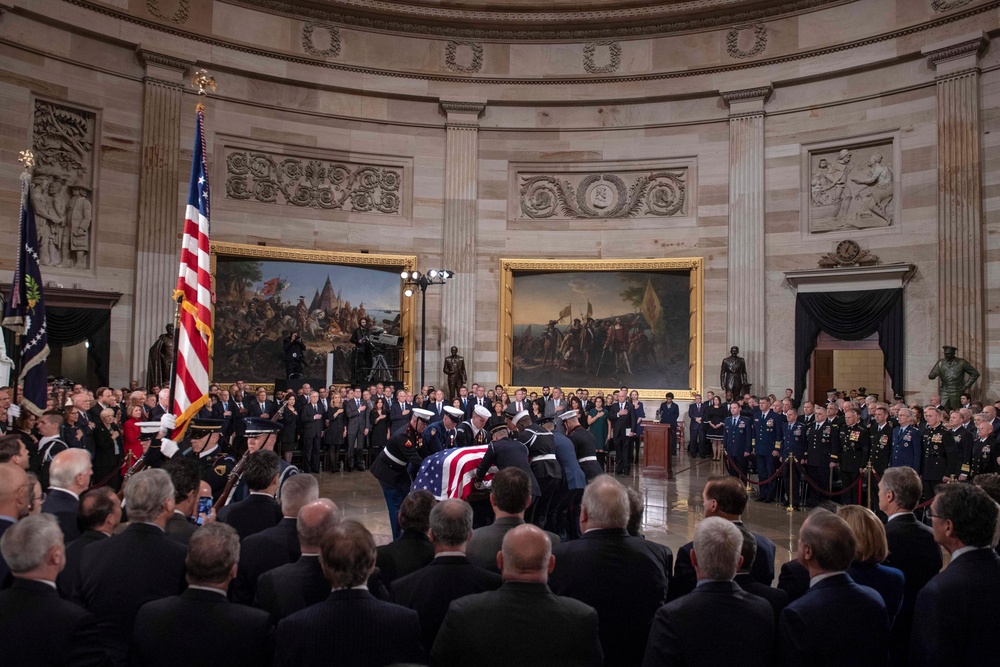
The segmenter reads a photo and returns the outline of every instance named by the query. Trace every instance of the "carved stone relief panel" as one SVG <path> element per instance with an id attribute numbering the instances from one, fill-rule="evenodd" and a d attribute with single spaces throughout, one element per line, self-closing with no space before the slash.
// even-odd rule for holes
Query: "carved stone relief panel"
<path id="1" fill-rule="evenodd" d="M 445 65 L 450 71 L 465 73 L 478 73 L 483 67 L 483 46 L 479 43 L 467 41 L 449 41 L 446 46 L 445 53 Z"/>
<path id="2" fill-rule="evenodd" d="M 321 57 L 338 57 L 341 49 L 341 36 L 337 27 L 329 24 L 312 21 L 307 21 L 303 27 L 301 37 L 301 44 L 304 51 L 311 55 Z"/>
<path id="3" fill-rule="evenodd" d="M 752 58 L 764 52 L 767 46 L 768 36 L 767 28 L 763 23 L 751 26 L 734 27 L 727 32 L 726 39 L 726 47 L 728 55 L 733 58 L 742 59 Z M 752 34 L 752 42 L 748 44 L 748 48 L 744 48 L 740 45 L 746 32 Z"/>
<path id="4" fill-rule="evenodd" d="M 541 219 L 616 219 L 654 217 L 684 217 L 691 214 L 691 160 L 645 166 L 609 164 L 579 165 L 554 165 L 548 170 L 537 169 L 540 165 L 512 166 L 512 191 L 509 215 L 511 220 Z"/>
<path id="5" fill-rule="evenodd" d="M 897 136 L 889 134 L 803 147 L 804 157 L 803 189 L 805 221 L 804 226 L 808 233 L 823 233 L 835 231 L 898 228 L 900 209 L 899 165 L 900 159 Z"/>
<path id="6" fill-rule="evenodd" d="M 35 211 L 39 240 L 39 263 L 43 266 L 64 269 L 91 270 L 96 209 L 93 197 L 96 183 L 95 170 L 95 139 L 97 128 L 97 113 L 37 98 L 34 103 L 32 146 L 36 160 L 30 194 Z"/>
<path id="7" fill-rule="evenodd" d="M 290 155 L 278 150 L 250 149 L 228 145 L 224 148 L 225 164 L 225 199 L 249 201 L 265 204 L 281 204 L 303 208 L 399 216 L 403 214 L 404 167 L 400 165 L 382 164 L 345 159 L 338 155 L 319 157 Z"/>
<path id="8" fill-rule="evenodd" d="M 619 42 L 612 41 L 597 42 L 589 43 L 584 46 L 584 67 L 587 72 L 593 74 L 601 74 L 614 73 L 619 69 L 621 62 L 622 48 Z M 602 65 L 597 64 L 597 60 L 598 46 L 601 51 L 607 50 L 606 59 Z"/>

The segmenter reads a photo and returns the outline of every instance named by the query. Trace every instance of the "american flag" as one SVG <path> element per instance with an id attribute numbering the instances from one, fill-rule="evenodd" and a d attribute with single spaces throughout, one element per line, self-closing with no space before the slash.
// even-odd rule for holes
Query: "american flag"
<path id="1" fill-rule="evenodd" d="M 438 500 L 453 498 L 466 499 L 474 490 L 475 473 L 487 450 L 488 446 L 479 446 L 447 449 L 427 457 L 423 462 L 412 486 L 412 490 L 426 489 Z M 485 479 L 490 479 L 492 475 L 487 475 Z"/>
<path id="2" fill-rule="evenodd" d="M 212 348 L 212 303 L 210 257 L 210 194 L 206 159 L 203 106 L 197 105 L 197 125 L 192 164 L 189 200 L 187 205 L 181 251 L 178 283 L 174 295 L 175 299 L 182 298 L 178 331 L 176 335 L 177 356 L 173 387 L 175 387 L 173 413 L 178 416 L 173 438 L 177 440 L 182 436 L 189 422 L 208 401 L 209 375 L 209 360 Z"/>

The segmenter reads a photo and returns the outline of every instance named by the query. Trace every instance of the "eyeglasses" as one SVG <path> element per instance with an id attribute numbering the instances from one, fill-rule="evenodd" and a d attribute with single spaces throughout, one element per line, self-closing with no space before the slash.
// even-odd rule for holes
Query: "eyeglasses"
<path id="1" fill-rule="evenodd" d="M 937 518 L 944 519 L 940 514 L 935 513 L 929 505 L 925 511 L 925 517 L 933 519 L 933 518 Z"/>
<path id="2" fill-rule="evenodd" d="M 34 498 L 34 502 L 37 503 L 44 503 L 48 497 L 46 492 L 42 492 L 39 496 L 35 496 Z"/>

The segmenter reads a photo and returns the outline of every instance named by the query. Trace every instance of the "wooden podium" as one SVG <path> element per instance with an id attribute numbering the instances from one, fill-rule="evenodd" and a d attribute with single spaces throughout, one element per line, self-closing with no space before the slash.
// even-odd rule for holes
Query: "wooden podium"
<path id="1" fill-rule="evenodd" d="M 670 433 L 672 426 L 665 424 L 643 422 L 644 449 L 643 474 L 672 476 L 670 449 Z"/>

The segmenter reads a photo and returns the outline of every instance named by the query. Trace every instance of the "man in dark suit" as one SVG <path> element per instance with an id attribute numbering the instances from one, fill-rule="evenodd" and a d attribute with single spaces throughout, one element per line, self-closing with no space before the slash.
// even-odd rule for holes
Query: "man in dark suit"
<path id="1" fill-rule="evenodd" d="M 400 390 L 397 394 L 397 398 L 392 403 L 390 410 L 390 433 L 395 434 L 409 423 L 411 416 L 412 405 L 406 401 L 406 391 Z M 471 406 L 471 400 L 467 403 Z"/>
<path id="2" fill-rule="evenodd" d="M 709 517 L 700 522 L 695 530 L 692 560 L 697 573 L 698 585 L 693 592 L 664 606 L 657 611 L 651 629 L 643 663 L 644 667 L 657 667 L 663 665 L 725 664 L 733 661 L 733 656 L 739 656 L 740 665 L 756 667 L 771 667 L 773 655 L 774 617 L 768 602 L 741 589 L 733 580 L 742 561 L 741 548 L 743 540 L 740 529 L 730 522 L 718 517 Z"/>
<path id="3" fill-rule="evenodd" d="M 576 599 L 596 609 L 600 618 L 599 633 L 606 664 L 636 667 L 641 663 L 653 616 L 666 599 L 668 580 L 661 564 L 654 559 L 640 538 L 629 536 L 626 530 L 630 514 L 627 490 L 611 476 L 602 475 L 590 482 L 584 491 L 580 516 L 581 539 L 564 542 L 553 548 L 556 565 L 549 579 L 549 586 L 554 593 Z"/>
<path id="4" fill-rule="evenodd" d="M 362 453 L 364 443 L 369 431 L 368 424 L 368 407 L 362 396 L 362 390 L 356 386 L 344 402 L 344 406 L 347 418 L 347 454 L 348 458 L 347 467 L 361 471 L 365 470 Z"/>
<path id="5" fill-rule="evenodd" d="M 67 544 L 80 536 L 80 530 L 77 525 L 77 517 L 80 495 L 90 487 L 92 475 L 92 467 L 90 455 L 86 451 L 79 449 L 65 449 L 54 456 L 49 467 L 49 486 L 46 499 L 42 507 L 42 511 L 56 516 Z"/>
<path id="6" fill-rule="evenodd" d="M 947 568 L 933 578 L 918 594 L 915 611 L 915 628 L 912 639 L 911 664 L 918 666 L 959 665 L 966 667 L 984 667 L 997 664 L 998 659 L 995 640 L 996 620 L 1000 614 L 1000 559 L 993 548 L 998 518 L 998 506 L 983 489 L 972 484 L 939 484 L 930 511 L 935 539 L 952 557 Z"/>
<path id="7" fill-rule="evenodd" d="M 695 393 L 692 401 L 688 407 L 689 428 L 688 431 L 688 452 L 693 458 L 701 456 L 701 446 L 700 442 L 702 434 L 701 432 L 703 408 L 700 394 Z"/>
<path id="8" fill-rule="evenodd" d="M 323 536 L 339 524 L 340 518 L 338 507 L 327 498 L 313 500 L 302 507 L 298 513 L 295 525 L 300 553 L 299 559 L 262 573 L 256 581 L 253 605 L 269 613 L 272 623 L 277 624 L 281 619 L 326 599 L 329 595 L 329 586 L 319 561 L 320 546 Z"/>
<path id="9" fill-rule="evenodd" d="M 266 612 L 240 605 L 230 604 L 226 596 L 227 589 L 237 571 L 240 549 L 238 536 L 232 527 L 214 521 L 199 529 L 192 537 L 187 550 L 186 564 L 188 587 L 183 594 L 149 602 L 139 610 L 132 632 L 130 648 L 130 665 L 171 667 L 187 664 L 258 666 L 270 665 L 273 652 L 271 625 Z M 211 633 L 208 641 L 202 632 Z"/>
<path id="10" fill-rule="evenodd" d="M 493 476 L 490 494 L 490 501 L 496 518 L 492 524 L 475 529 L 466 547 L 466 556 L 474 565 L 499 574 L 497 555 L 501 549 L 504 536 L 512 529 L 525 523 L 524 517 L 525 511 L 533 499 L 533 484 L 537 485 L 533 477 L 518 467 L 505 467 Z M 553 533 L 545 531 L 553 545 L 559 544 L 561 538 Z"/>
<path id="11" fill-rule="evenodd" d="M 481 667 L 506 667 L 510 665 L 589 665 L 596 667 L 604 664 L 598 633 L 598 611 L 578 601 L 554 595 L 547 586 L 548 575 L 555 565 L 550 543 L 544 532 L 535 525 L 520 525 L 506 534 L 498 561 L 504 582 L 499 590 L 467 596 L 452 603 L 432 648 L 432 661 L 439 667 L 456 667 L 470 665 Z"/>
<path id="12" fill-rule="evenodd" d="M 251 493 L 246 499 L 223 507 L 218 513 L 218 519 L 234 527 L 243 539 L 277 525 L 282 518 L 281 509 L 274 497 L 278 486 L 280 466 L 277 454 L 270 450 L 260 450 L 247 456 L 243 476 Z"/>
<path id="13" fill-rule="evenodd" d="M 5 464 L 0 464 L 0 537 L 20 518 L 27 515 L 33 499 L 33 486 L 29 481 L 28 475 L 24 469 L 12 462 Z M 0 589 L 5 585 L 10 577 L 10 571 L 4 558 L 0 552 Z"/>
<path id="14" fill-rule="evenodd" d="M 174 486 L 174 492 L 175 504 L 174 511 L 165 528 L 165 533 L 172 539 L 186 546 L 199 525 L 190 518 L 197 509 L 202 482 L 197 464 L 190 457 L 175 456 L 164 463 L 162 468 L 167 471 Z"/>
<path id="15" fill-rule="evenodd" d="M 105 665 L 108 657 L 106 644 L 94 616 L 80 607 L 60 598 L 56 589 L 56 580 L 65 563 L 63 538 L 55 517 L 49 514 L 26 517 L 6 531 L 0 541 L 0 551 L 13 572 L 12 586 L 0 593 L 0 634 L 3 638 L 3 663 L 10 665 Z"/>
<path id="16" fill-rule="evenodd" d="M 781 611 L 786 607 L 789 602 L 788 592 L 759 583 L 754 579 L 750 572 L 756 557 L 757 545 L 755 536 L 744 525 L 737 526 L 741 533 L 742 541 L 741 555 L 742 560 L 734 580 L 741 589 L 751 594 L 764 599 L 770 604 L 774 615 L 774 627 L 777 627 Z"/>
<path id="17" fill-rule="evenodd" d="M 629 520 L 626 529 L 629 535 L 640 539 L 645 549 L 661 568 L 668 583 L 668 593 L 670 587 L 669 583 L 672 577 L 673 567 L 673 554 L 670 548 L 665 545 L 646 539 L 641 530 L 645 505 L 645 498 L 636 490 L 630 486 L 626 488 L 630 507 Z"/>
<path id="18" fill-rule="evenodd" d="M 171 408 L 169 404 L 169 396 L 170 392 L 169 388 L 163 388 L 158 392 L 157 399 L 157 403 L 150 412 L 149 421 L 159 421 L 164 414 L 171 413 Z M 99 423 L 99 415 L 96 419 L 92 418 L 90 423 Z"/>
<path id="19" fill-rule="evenodd" d="M 299 538 L 297 531 L 297 517 L 301 509 L 319 497 L 318 484 L 315 477 L 303 474 L 290 477 L 284 486 L 284 492 L 280 503 L 282 518 L 276 525 L 248 537 L 241 543 L 240 565 L 238 573 L 230 588 L 231 599 L 235 602 L 248 605 L 254 602 L 258 577 L 275 568 L 295 561 L 300 557 Z"/>
<path id="20" fill-rule="evenodd" d="M 66 599 L 73 599 L 80 580 L 80 564 L 84 549 L 91 544 L 109 538 L 119 524 L 122 516 L 120 500 L 111 488 L 104 486 L 88 491 L 81 496 L 79 507 L 77 522 L 82 531 L 81 536 L 66 546 L 66 564 L 57 579 L 57 587 L 61 596 Z"/>
<path id="21" fill-rule="evenodd" d="M 263 388 L 259 388 L 256 393 L 256 400 L 250 401 L 247 410 L 247 417 L 257 417 L 267 419 L 273 417 L 277 410 L 277 406 L 275 402 L 267 398 L 267 391 Z"/>
<path id="22" fill-rule="evenodd" d="M 487 571 L 472 564 L 465 555 L 466 546 L 472 534 L 473 510 L 469 504 L 459 499 L 449 499 L 435 505 L 430 516 L 430 537 L 435 549 L 435 557 L 429 565 L 393 582 L 392 591 L 396 602 L 417 612 L 420 620 L 423 645 L 429 653 L 451 602 L 458 598 L 499 588 L 502 583 L 499 574 Z"/>
<path id="23" fill-rule="evenodd" d="M 811 587 L 807 593 L 784 609 L 780 616 L 778 644 L 788 665 L 807 665 L 821 667 L 842 667 L 846 665 L 885 665 L 888 659 L 889 621 L 885 605 L 880 595 L 870 588 L 856 584 L 846 572 L 854 557 L 856 542 L 850 527 L 843 519 L 824 509 L 817 509 L 810 513 L 802 525 L 799 536 L 797 558 L 809 570 Z"/>
<path id="24" fill-rule="evenodd" d="M 884 564 L 898 569 L 904 573 L 904 592 L 902 605 L 892 626 L 890 656 L 892 664 L 901 667 L 908 664 L 914 609 L 919 592 L 942 569 L 943 561 L 940 546 L 935 542 L 933 529 L 916 520 L 913 512 L 920 499 L 922 491 L 922 483 L 918 472 L 907 466 L 886 469 L 879 484 L 878 495 L 879 508 L 887 515 L 886 534 L 890 554 Z"/>
<path id="25" fill-rule="evenodd" d="M 617 401 L 610 404 L 609 409 L 609 415 L 616 458 L 616 469 L 615 474 L 631 474 L 631 449 L 626 431 L 631 429 L 631 425 L 634 420 L 634 410 L 625 390 L 618 391 Z"/>
<path id="26" fill-rule="evenodd" d="M 367 589 L 367 582 L 375 567 L 375 545 L 371 534 L 360 523 L 348 521 L 328 532 L 321 541 L 320 562 L 332 591 L 324 601 L 288 616 L 279 623 L 275 641 L 280 648 L 275 663 L 276 667 L 312 665 L 347 664 L 363 667 L 373 667 L 397 663 L 422 663 L 426 655 L 420 643 L 420 623 L 416 612 L 397 605 L 377 600 Z M 336 632 L 336 641 L 331 641 L 331 631 Z"/>
<path id="27" fill-rule="evenodd" d="M 798 560 L 792 559 L 781 566 L 777 584 L 777 588 L 787 594 L 789 603 L 802 597 L 809 589 L 809 573 L 805 566 L 801 564 Z"/>
<path id="28" fill-rule="evenodd" d="M 85 548 L 81 562 L 77 600 L 97 617 L 103 633 L 109 642 L 112 661 L 118 665 L 126 664 L 128 644 L 136 614 L 144 603 L 177 594 L 185 587 L 184 575 L 186 550 L 184 546 L 167 537 L 164 532 L 165 525 L 174 512 L 174 489 L 167 472 L 159 469 L 142 470 L 132 477 L 125 490 L 125 497 L 130 523 L 126 530 L 112 538 L 96 542 Z"/>
<path id="29" fill-rule="evenodd" d="M 299 418 L 302 440 L 302 459 L 303 471 L 307 473 L 320 473 L 320 456 L 325 414 L 318 402 L 318 392 L 312 391 L 309 396 L 309 401 L 299 410 Z"/>
<path id="30" fill-rule="evenodd" d="M 430 514 L 436 500 L 427 490 L 419 490 L 409 493 L 404 499 L 397 514 L 401 532 L 400 537 L 391 543 L 377 547 L 376 563 L 386 584 L 390 585 L 395 580 L 419 569 L 430 563 L 434 556 L 434 548 L 428 536 Z"/>
<path id="31" fill-rule="evenodd" d="M 747 490 L 737 478 L 730 476 L 710 476 L 702 492 L 705 517 L 718 516 L 731 521 L 739 526 L 742 525 L 741 515 L 745 510 L 748 500 Z M 692 591 L 696 584 L 696 575 L 689 555 L 694 543 L 690 542 L 678 549 L 669 595 L 670 599 L 675 599 Z M 757 553 L 750 573 L 757 582 L 770 586 L 774 578 L 774 564 L 776 548 L 773 542 L 765 536 L 755 533 L 757 544 Z"/>

